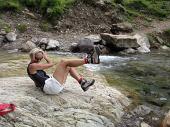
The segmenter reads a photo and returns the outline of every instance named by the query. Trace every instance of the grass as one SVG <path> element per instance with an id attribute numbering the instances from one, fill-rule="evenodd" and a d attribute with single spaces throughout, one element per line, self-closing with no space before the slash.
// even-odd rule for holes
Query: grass
<path id="1" fill-rule="evenodd" d="M 51 28 L 49 23 L 45 21 L 44 21 L 40 23 L 39 27 L 40 27 L 42 31 L 46 32 L 50 30 Z"/>
<path id="2" fill-rule="evenodd" d="M 8 10 L 15 11 L 20 10 L 25 7 L 29 8 L 37 12 L 40 12 L 41 14 L 50 18 L 58 16 L 62 14 L 67 8 L 73 4 L 75 0 L 0 0 L 0 10 Z"/>
<path id="3" fill-rule="evenodd" d="M 11 28 L 10 24 L 8 24 L 3 20 L 0 19 L 0 29 L 4 29 L 6 33 L 7 33 L 11 32 Z"/>
<path id="4" fill-rule="evenodd" d="M 16 28 L 17 28 L 17 30 L 21 33 L 25 33 L 23 32 L 27 31 L 27 25 L 25 24 L 18 24 Z"/>
<path id="5" fill-rule="evenodd" d="M 125 8 L 129 11 L 126 11 L 130 14 L 134 14 L 138 16 L 139 15 L 143 14 L 147 16 L 150 16 L 160 18 L 165 18 L 169 16 L 170 14 L 170 10 L 169 5 L 170 7 L 170 1 L 164 0 L 124 0 L 123 2 L 123 6 L 125 6 Z"/>
<path id="6" fill-rule="evenodd" d="M 0 10 L 18 10 L 20 8 L 20 4 L 18 0 L 0 0 Z"/>

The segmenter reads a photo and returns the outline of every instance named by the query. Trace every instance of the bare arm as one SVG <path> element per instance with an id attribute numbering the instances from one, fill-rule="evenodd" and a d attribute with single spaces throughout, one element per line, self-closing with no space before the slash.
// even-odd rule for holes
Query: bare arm
<path id="1" fill-rule="evenodd" d="M 52 63 L 52 62 L 48 57 L 46 53 L 44 53 L 44 59 L 45 59 L 47 63 L 46 64 L 38 63 L 32 63 L 30 66 L 30 70 L 32 73 L 36 73 L 37 70 L 42 70 L 47 69 L 55 65 L 55 63 Z"/>

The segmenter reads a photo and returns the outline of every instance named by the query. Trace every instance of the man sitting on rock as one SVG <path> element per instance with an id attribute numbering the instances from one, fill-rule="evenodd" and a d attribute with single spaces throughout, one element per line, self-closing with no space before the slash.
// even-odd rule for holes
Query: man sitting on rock
<path id="1" fill-rule="evenodd" d="M 100 52 L 98 48 L 94 46 L 94 50 L 88 56 L 83 59 L 71 59 L 73 60 L 68 59 L 64 59 L 59 62 L 56 68 L 56 69 L 51 77 L 47 75 L 44 69 L 47 69 L 55 65 L 48 57 L 47 54 L 40 49 L 39 48 L 35 48 L 30 51 L 30 58 L 31 60 L 27 68 L 27 72 L 29 76 L 34 82 L 36 86 L 41 88 L 46 94 L 56 94 L 60 93 L 63 89 L 63 86 L 67 78 L 68 74 L 69 74 L 75 79 L 78 81 L 83 91 L 87 91 L 89 87 L 93 85 L 95 81 L 94 79 L 90 80 L 87 80 L 79 75 L 77 72 L 75 68 L 84 64 L 99 64 L 100 62 L 99 56 Z M 45 59 L 47 63 L 41 63 L 39 62 L 43 59 Z"/>

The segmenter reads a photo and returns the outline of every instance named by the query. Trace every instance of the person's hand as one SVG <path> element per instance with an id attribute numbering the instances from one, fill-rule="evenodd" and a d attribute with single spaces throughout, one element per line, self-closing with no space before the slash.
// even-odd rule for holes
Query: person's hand
<path id="1" fill-rule="evenodd" d="M 48 57 L 46 52 L 44 52 L 43 55 L 44 59 L 47 59 Z"/>
<path id="2" fill-rule="evenodd" d="M 33 54 L 32 59 L 33 61 L 37 60 L 35 58 L 35 54 Z"/>

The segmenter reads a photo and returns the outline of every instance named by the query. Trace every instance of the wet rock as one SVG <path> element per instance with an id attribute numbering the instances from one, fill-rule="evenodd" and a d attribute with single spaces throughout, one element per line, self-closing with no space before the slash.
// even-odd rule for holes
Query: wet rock
<path id="1" fill-rule="evenodd" d="M 13 42 L 17 40 L 16 39 L 17 35 L 13 32 L 9 32 L 6 36 L 6 38 L 9 42 Z"/>
<path id="2" fill-rule="evenodd" d="M 74 53 L 81 51 L 80 50 L 78 47 L 78 43 L 72 43 L 70 47 L 70 51 Z"/>
<path id="3" fill-rule="evenodd" d="M 75 52 L 76 51 L 81 52 L 88 53 L 93 50 L 93 46 L 96 44 L 99 44 L 101 40 L 100 36 L 98 35 L 89 35 L 91 36 L 87 36 L 79 40 L 77 44 L 74 43 L 70 48 L 72 52 L 73 50 Z"/>
<path id="4" fill-rule="evenodd" d="M 111 30 L 110 30 L 112 34 L 118 34 L 131 33 L 133 32 L 132 25 L 129 23 L 126 22 L 124 23 L 112 24 Z"/>
<path id="5" fill-rule="evenodd" d="M 151 126 L 144 122 L 142 122 L 140 127 L 151 127 Z"/>
<path id="6" fill-rule="evenodd" d="M 15 53 L 19 51 L 18 49 L 14 49 L 12 50 L 8 50 L 8 53 Z"/>
<path id="7" fill-rule="evenodd" d="M 125 50 L 120 53 L 122 54 L 133 54 L 137 52 L 136 50 L 132 48 L 127 48 L 129 49 L 125 49 Z"/>
<path id="8" fill-rule="evenodd" d="M 148 97 L 147 99 L 147 103 L 148 102 L 151 104 L 161 107 L 162 107 L 168 102 L 164 99 L 156 98 Z"/>
<path id="9" fill-rule="evenodd" d="M 145 34 L 137 34 L 133 36 L 137 39 L 137 43 L 141 46 L 137 48 L 138 50 L 138 52 L 142 53 L 146 53 L 150 52 L 150 44 L 148 38 Z"/>
<path id="10" fill-rule="evenodd" d="M 166 50 L 170 50 L 170 48 L 168 46 L 164 45 L 160 47 L 162 48 L 160 49 Z"/>
<path id="11" fill-rule="evenodd" d="M 36 46 L 33 42 L 29 41 L 25 42 L 27 43 L 22 44 L 21 49 L 22 52 L 28 52 L 34 48 L 36 48 Z"/>
<path id="12" fill-rule="evenodd" d="M 4 123 L 4 124 L 9 126 L 9 127 L 13 126 L 24 127 L 31 127 L 35 126 L 42 127 L 46 126 L 49 127 L 76 127 L 74 126 L 81 127 L 114 127 L 114 124 L 119 121 L 121 117 L 124 113 L 123 108 L 129 105 L 129 100 L 125 96 L 115 89 L 105 85 L 106 81 L 96 76 L 96 83 L 97 87 L 93 86 L 87 92 L 83 92 L 81 88 L 72 78 L 68 77 L 65 87 L 63 92 L 58 95 L 48 95 L 44 94 L 41 90 L 37 89 L 32 81 L 27 77 L 14 77 L 12 78 L 1 78 L 0 81 L 1 87 L 0 92 L 1 96 L 0 97 L 0 102 L 9 103 L 14 103 L 17 107 L 15 111 L 6 115 L 5 117 L 0 117 L 0 123 Z"/>

